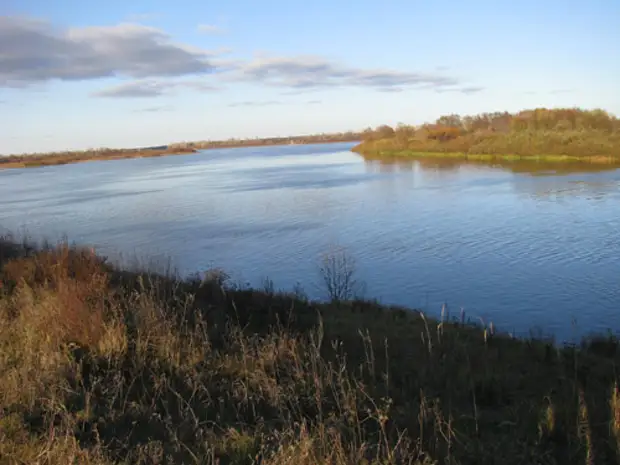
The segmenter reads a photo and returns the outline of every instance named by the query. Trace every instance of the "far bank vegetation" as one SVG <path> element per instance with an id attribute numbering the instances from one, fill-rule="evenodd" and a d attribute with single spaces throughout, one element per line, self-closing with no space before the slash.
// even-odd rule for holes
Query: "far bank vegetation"
<path id="1" fill-rule="evenodd" d="M 202 150 L 224 148 L 249 147 L 325 143 L 354 142 L 361 140 L 361 132 L 347 132 L 314 134 L 308 135 L 262 138 L 250 138 L 246 139 L 234 138 L 223 140 L 207 140 L 191 142 L 180 142 L 159 146 L 140 148 L 117 149 L 111 148 L 99 148 L 80 151 L 64 151 L 0 156 L 0 169 L 7 168 L 24 168 L 70 164 L 88 161 L 103 160 L 113 160 L 131 158 L 140 158 L 192 153 Z"/>
<path id="2" fill-rule="evenodd" d="M 363 131 L 362 143 L 353 149 L 364 154 L 411 155 L 432 153 L 466 157 L 470 155 L 489 156 L 539 157 L 543 159 L 562 158 L 589 159 L 593 161 L 620 162 L 620 120 L 602 109 L 586 110 L 575 108 L 555 109 L 537 108 L 516 113 L 502 112 L 487 113 L 471 116 L 463 116 L 455 114 L 442 116 L 434 122 L 415 126 L 400 124 L 395 128 L 385 125 Z"/>

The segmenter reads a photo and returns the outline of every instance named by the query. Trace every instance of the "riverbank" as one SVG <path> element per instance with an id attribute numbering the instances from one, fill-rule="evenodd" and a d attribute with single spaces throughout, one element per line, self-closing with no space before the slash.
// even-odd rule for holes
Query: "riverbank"
<path id="1" fill-rule="evenodd" d="M 508 162 L 531 161 L 561 163 L 577 163 L 620 164 L 620 119 L 601 110 L 559 109 L 533 109 L 513 114 L 505 112 L 468 116 L 450 115 L 439 118 L 435 123 L 425 124 L 417 127 L 402 125 L 395 129 L 385 125 L 365 132 L 362 142 L 352 149 L 356 152 L 368 156 L 435 158 L 453 158 L 477 161 L 501 161 Z"/>
<path id="2" fill-rule="evenodd" d="M 190 148 L 181 148 L 173 150 L 167 148 L 163 149 L 123 149 L 115 150 L 109 149 L 90 151 L 41 154 L 16 156 L 0 157 L 0 169 L 30 168 L 80 163 L 91 161 L 100 161 L 163 156 L 169 155 L 195 153 L 197 150 Z"/>
<path id="3" fill-rule="evenodd" d="M 283 465 L 348 464 L 430 464 L 615 463 L 620 446 L 620 404 L 616 368 L 620 360 L 616 339 L 603 337 L 583 342 L 582 347 L 559 347 L 543 340 L 516 340 L 483 327 L 468 324 L 461 315 L 437 321 L 413 310 L 385 307 L 362 301 L 309 302 L 300 290 L 293 294 L 277 293 L 269 283 L 261 290 L 234 288 L 222 273 L 201 274 L 186 280 L 144 272 L 119 271 L 89 250 L 62 246 L 42 249 L 0 240 L 0 434 L 0 455 L 10 463 L 202 463 Z M 337 266 L 329 276 L 339 276 Z"/>
<path id="4" fill-rule="evenodd" d="M 545 154 L 535 155 L 499 154 L 486 154 L 455 152 L 428 152 L 408 150 L 384 150 L 362 143 L 352 149 L 354 152 L 373 157 L 388 157 L 430 158 L 457 159 L 469 161 L 481 161 L 492 162 L 496 161 L 505 162 L 539 162 L 562 163 L 586 163 L 595 164 L 618 165 L 620 168 L 620 157 L 599 155 L 595 156 L 583 156 L 583 157 L 564 155 L 549 155 Z"/>
<path id="5" fill-rule="evenodd" d="M 186 147 L 203 150 L 227 148 L 255 147 L 287 145 L 322 144 L 353 142 L 359 142 L 362 136 L 361 132 L 352 132 L 294 136 L 248 139 L 234 139 L 215 141 L 210 140 L 178 143 L 170 144 L 171 148 L 177 147 L 184 148 Z"/>
<path id="6" fill-rule="evenodd" d="M 256 147 L 308 144 L 323 144 L 343 142 L 357 142 L 361 137 L 359 133 L 342 133 L 304 136 L 239 140 L 207 141 L 176 143 L 162 147 L 129 149 L 102 149 L 82 151 L 56 152 L 35 154 L 0 156 L 0 169 L 25 168 L 60 165 L 93 161 L 112 160 L 151 157 L 195 153 L 200 150 L 205 150 L 229 148 Z"/>

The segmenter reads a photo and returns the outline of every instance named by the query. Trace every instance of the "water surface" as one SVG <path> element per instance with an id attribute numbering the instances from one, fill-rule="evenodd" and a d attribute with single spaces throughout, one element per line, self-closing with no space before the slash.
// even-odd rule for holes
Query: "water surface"
<path id="1" fill-rule="evenodd" d="M 358 278 L 365 283 L 365 296 L 438 313 L 444 302 L 454 316 L 463 308 L 468 316 L 494 322 L 500 328 L 523 335 L 532 330 L 567 340 L 591 331 L 620 328 L 620 170 L 599 167 L 582 173 L 557 165 L 510 165 L 506 167 L 433 160 L 366 160 L 349 151 L 353 143 L 212 150 L 179 156 L 95 162 L 0 172 L 0 227 L 15 232 L 27 231 L 33 237 L 57 238 L 66 234 L 73 242 L 93 244 L 106 255 L 157 259 L 162 264 L 168 257 L 182 274 L 221 266 L 238 281 L 258 285 L 268 276 L 278 288 L 291 289 L 299 281 L 311 297 L 322 297 L 318 267 L 322 255 L 334 247 L 344 247 L 356 262 Z"/>

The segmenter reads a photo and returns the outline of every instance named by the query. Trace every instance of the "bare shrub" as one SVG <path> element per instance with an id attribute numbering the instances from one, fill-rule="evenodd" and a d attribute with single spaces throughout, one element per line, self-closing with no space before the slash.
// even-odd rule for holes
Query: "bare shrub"
<path id="1" fill-rule="evenodd" d="M 320 271 L 325 289 L 329 298 L 333 302 L 338 302 L 350 300 L 356 297 L 361 288 L 355 277 L 356 266 L 354 258 L 341 248 L 336 248 L 327 253 L 322 257 Z"/>

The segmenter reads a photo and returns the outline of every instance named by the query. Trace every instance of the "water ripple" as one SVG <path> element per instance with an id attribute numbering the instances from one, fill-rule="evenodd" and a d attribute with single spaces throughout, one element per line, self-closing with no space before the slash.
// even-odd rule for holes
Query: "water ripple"
<path id="1" fill-rule="evenodd" d="M 345 150 L 351 145 L 266 147 L 215 150 L 186 156 L 141 159 L 0 172 L 0 219 L 3 228 L 49 236 L 69 233 L 69 238 L 100 245 L 105 252 L 171 258 L 182 273 L 217 265 L 255 284 L 268 275 L 281 288 L 291 287 L 300 280 L 311 294 L 319 297 L 318 261 L 334 245 L 343 246 L 357 261 L 358 279 L 366 283 L 368 296 L 390 303 L 421 307 L 437 314 L 446 301 L 456 313 L 462 305 L 470 316 L 492 320 L 502 328 L 525 334 L 534 326 L 563 339 L 611 325 L 620 328 L 620 170 L 597 173 L 520 173 L 482 165 L 455 165 L 447 169 L 411 161 L 394 165 L 370 163 Z"/>

